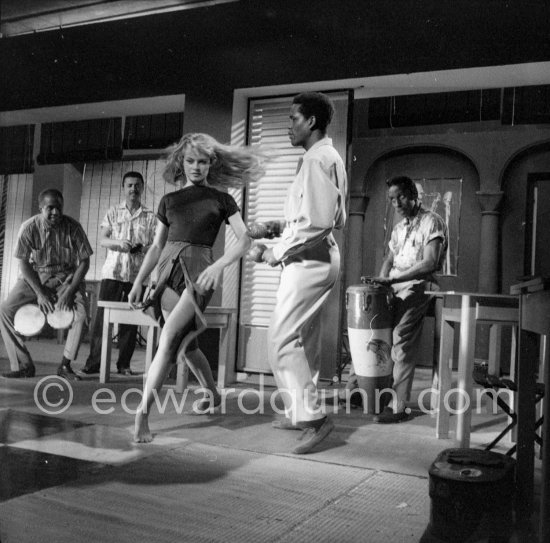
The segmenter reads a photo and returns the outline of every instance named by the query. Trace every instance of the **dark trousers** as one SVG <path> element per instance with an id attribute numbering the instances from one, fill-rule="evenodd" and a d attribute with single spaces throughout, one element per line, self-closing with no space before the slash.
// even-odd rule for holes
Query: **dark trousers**
<path id="1" fill-rule="evenodd" d="M 119 354 L 117 363 L 117 367 L 121 369 L 130 367 L 130 361 L 134 352 L 137 335 L 137 326 L 120 324 L 118 327 L 118 344 Z M 90 353 L 85 365 L 86 368 L 99 367 L 101 354 L 104 309 L 98 306 L 93 324 L 90 342 Z M 105 301 L 125 301 L 133 285 L 133 283 L 107 279 L 103 279 L 100 284 L 100 288 L 98 300 Z"/>

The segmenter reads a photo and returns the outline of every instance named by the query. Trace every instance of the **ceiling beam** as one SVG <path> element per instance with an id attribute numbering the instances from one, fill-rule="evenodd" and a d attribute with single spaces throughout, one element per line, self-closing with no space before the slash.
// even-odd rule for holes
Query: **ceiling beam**
<path id="1" fill-rule="evenodd" d="M 35 8 L 25 9 L 28 4 L 24 4 L 19 8 L 15 5 L 10 7 L 2 16 L 0 24 L 0 37 L 5 38 L 50 31 L 80 26 L 155 15 L 237 2 L 242 0 L 143 0 L 139 2 L 124 0 L 115 1 L 101 0 L 86 4 L 68 5 L 66 3 L 60 4 L 64 7 L 50 7 L 44 10 L 44 3 L 39 2 Z"/>

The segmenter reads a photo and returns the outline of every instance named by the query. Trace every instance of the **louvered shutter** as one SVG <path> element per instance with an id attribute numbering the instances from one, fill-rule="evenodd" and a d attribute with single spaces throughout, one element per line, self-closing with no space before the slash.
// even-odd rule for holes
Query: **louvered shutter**
<path id="1" fill-rule="evenodd" d="M 293 180 L 298 161 L 305 151 L 301 148 L 293 148 L 288 139 L 289 114 L 292 98 L 251 100 L 249 116 L 249 145 L 260 146 L 268 151 L 271 158 L 265 176 L 257 182 L 249 185 L 246 195 L 245 214 L 248 223 L 282 219 L 285 199 L 289 187 Z M 241 291 L 241 324 L 255 326 L 268 326 L 271 313 L 274 307 L 276 294 L 279 282 L 280 268 L 273 268 L 264 264 L 255 263 L 250 259 L 243 259 L 243 283 L 244 287 Z M 268 246 L 273 245 L 274 241 L 260 240 Z"/>
<path id="2" fill-rule="evenodd" d="M 294 178 L 298 162 L 305 150 L 291 146 L 288 136 L 289 119 L 292 97 L 253 98 L 249 104 L 248 143 L 268 150 L 271 157 L 265 176 L 257 182 L 248 186 L 244 196 L 243 206 L 246 222 L 282 220 L 284 216 L 284 204 L 290 186 Z M 245 257 L 242 264 L 240 296 L 240 319 L 237 369 L 250 373 L 272 373 L 266 358 L 267 344 L 267 329 L 275 304 L 280 275 L 280 268 L 272 268 L 266 264 L 256 263 Z M 321 377 L 331 377 L 339 357 L 339 327 L 334 324 L 339 322 L 341 311 L 342 277 L 334 288 L 321 314 L 322 338 Z M 336 149 L 345 160 L 347 150 L 349 93 L 345 91 L 327 93 L 334 102 L 335 113 L 328 132 Z M 343 231 L 337 231 L 335 237 L 343 255 Z M 260 240 L 268 246 L 274 245 L 274 241 Z"/>

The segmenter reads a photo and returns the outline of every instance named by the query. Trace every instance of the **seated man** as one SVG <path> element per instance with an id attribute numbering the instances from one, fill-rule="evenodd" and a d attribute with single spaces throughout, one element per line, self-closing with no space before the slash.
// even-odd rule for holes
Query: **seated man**
<path id="1" fill-rule="evenodd" d="M 0 306 L 0 329 L 12 368 L 19 368 L 2 375 L 9 378 L 33 377 L 35 373 L 34 364 L 22 338 L 14 329 L 14 319 L 17 309 L 26 304 L 36 303 L 45 314 L 52 312 L 57 309 L 74 309 L 74 320 L 67 337 L 62 361 L 57 371 L 58 375 L 71 380 L 79 379 L 73 371 L 70 364 L 76 357 L 80 341 L 81 333 L 86 317 L 83 280 L 89 267 L 89 258 L 93 252 L 82 226 L 75 220 L 63 214 L 63 194 L 55 189 L 46 189 L 40 193 L 38 200 L 40 212 L 23 223 L 20 230 L 14 255 L 19 261 L 21 276 L 4 302 Z"/>
<path id="2" fill-rule="evenodd" d="M 394 363 L 393 372 L 393 389 L 395 393 L 391 406 L 386 407 L 383 412 L 373 418 L 374 422 L 383 423 L 399 422 L 407 417 L 404 404 L 410 397 L 416 361 L 416 350 L 421 332 L 423 319 L 428 308 L 431 297 L 424 292 L 439 289 L 434 273 L 442 269 L 448 245 L 447 227 L 443 219 L 435 213 L 424 209 L 418 199 L 418 192 L 415 183 L 408 177 L 402 176 L 393 178 L 388 181 L 388 196 L 395 210 L 403 219 L 394 227 L 389 245 L 389 251 L 381 267 L 380 276 L 371 279 L 382 284 L 391 285 L 395 295 L 392 359 Z"/>

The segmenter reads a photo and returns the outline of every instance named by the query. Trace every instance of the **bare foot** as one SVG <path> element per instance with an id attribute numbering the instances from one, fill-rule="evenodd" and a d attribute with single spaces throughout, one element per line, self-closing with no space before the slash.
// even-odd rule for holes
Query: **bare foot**
<path id="1" fill-rule="evenodd" d="M 205 414 L 213 414 L 218 411 L 220 407 L 222 402 L 222 398 L 217 390 L 212 391 L 207 389 L 202 399 L 194 403 L 193 413 L 202 415 Z"/>
<path id="2" fill-rule="evenodd" d="M 149 429 L 148 420 L 148 416 L 139 410 L 136 415 L 135 424 L 134 437 L 134 441 L 138 443 L 149 443 L 153 441 L 153 435 Z"/>

